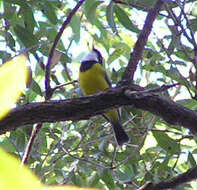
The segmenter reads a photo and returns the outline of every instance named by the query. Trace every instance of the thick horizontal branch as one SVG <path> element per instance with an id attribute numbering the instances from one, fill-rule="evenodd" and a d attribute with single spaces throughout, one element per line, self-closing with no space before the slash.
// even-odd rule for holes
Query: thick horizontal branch
<path id="1" fill-rule="evenodd" d="M 197 167 L 193 168 L 177 176 L 165 181 L 163 181 L 157 184 L 152 184 L 154 183 L 149 182 L 139 189 L 140 190 L 161 190 L 174 188 L 184 183 L 190 182 L 191 181 L 197 179 Z"/>
<path id="2" fill-rule="evenodd" d="M 160 96 L 156 94 L 145 91 L 132 91 L 127 85 L 122 87 L 114 88 L 98 94 L 86 97 L 76 98 L 56 101 L 38 102 L 26 104 L 18 107 L 12 110 L 9 115 L 0 122 L 0 134 L 17 128 L 23 125 L 39 123 L 48 122 L 53 122 L 64 121 L 69 120 L 76 121 L 84 119 L 88 119 L 92 116 L 94 116 L 102 113 L 108 109 L 114 107 L 119 107 L 127 105 L 132 105 L 140 109 L 148 111 L 163 118 L 167 122 L 170 124 L 182 126 L 189 129 L 194 132 L 197 132 L 197 113 L 187 108 L 177 104 L 174 102 Z"/>

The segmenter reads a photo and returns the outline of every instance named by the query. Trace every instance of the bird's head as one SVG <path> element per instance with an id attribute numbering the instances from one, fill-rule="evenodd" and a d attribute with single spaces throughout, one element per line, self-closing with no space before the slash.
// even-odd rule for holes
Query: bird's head
<path id="1" fill-rule="evenodd" d="M 103 58 L 101 54 L 98 50 L 93 47 L 92 51 L 91 51 L 86 55 L 85 56 L 82 61 L 83 62 L 91 61 L 95 61 L 101 64 L 103 64 Z"/>

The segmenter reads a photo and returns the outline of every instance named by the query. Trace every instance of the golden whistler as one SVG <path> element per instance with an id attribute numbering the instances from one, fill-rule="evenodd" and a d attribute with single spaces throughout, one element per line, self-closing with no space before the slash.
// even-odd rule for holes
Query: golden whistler
<path id="1" fill-rule="evenodd" d="M 79 72 L 79 83 L 81 88 L 84 95 L 89 95 L 97 93 L 101 91 L 103 91 L 111 87 L 111 83 L 104 68 L 103 63 L 103 58 L 101 54 L 97 49 L 93 48 L 93 50 L 88 53 L 82 60 Z M 104 116 L 111 124 L 112 125 L 116 141 L 117 141 L 118 145 L 122 146 L 123 144 L 128 142 L 129 138 L 125 131 L 124 131 L 123 127 L 120 122 L 120 115 L 118 109 L 113 109 L 104 114 Z"/>

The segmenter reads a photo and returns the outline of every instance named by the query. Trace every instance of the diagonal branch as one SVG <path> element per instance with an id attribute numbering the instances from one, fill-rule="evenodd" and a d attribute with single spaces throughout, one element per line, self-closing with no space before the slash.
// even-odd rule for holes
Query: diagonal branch
<path id="1" fill-rule="evenodd" d="M 197 179 L 197 167 L 194 168 L 190 169 L 184 173 L 181 174 L 168 180 L 157 183 L 159 184 L 154 184 L 150 182 L 149 182 L 137 190 L 161 190 L 174 188 L 184 183 L 190 182 L 191 181 Z"/>
<path id="2" fill-rule="evenodd" d="M 50 51 L 46 67 L 45 80 L 45 88 L 46 92 L 45 96 L 46 100 L 49 100 L 51 96 L 53 91 L 52 90 L 50 84 L 50 70 L 51 62 L 54 52 L 55 49 L 63 33 L 63 32 L 68 24 L 69 24 L 73 16 L 77 11 L 81 5 L 82 5 L 85 0 L 80 0 L 72 10 L 69 14 L 64 22 L 61 27 L 55 39 L 52 47 Z"/>
<path id="3" fill-rule="evenodd" d="M 5 118 L 0 122 L 0 134 L 17 128 L 23 125 L 39 123 L 48 122 L 53 122 L 64 121 L 69 120 L 76 121 L 84 119 L 88 119 L 92 116 L 100 114 L 112 107 L 118 107 L 128 105 L 132 105 L 138 108 L 152 113 L 159 116 L 169 123 L 169 124 L 182 126 L 189 129 L 197 134 L 197 113 L 172 101 L 167 99 L 160 96 L 155 93 L 151 93 L 146 91 L 135 91 L 134 92 L 135 88 L 126 86 L 116 88 L 107 90 L 107 91 L 90 96 L 78 98 L 55 101 L 51 101 L 30 103 L 13 109 L 11 113 Z"/>
<path id="4" fill-rule="evenodd" d="M 29 140 L 27 145 L 26 146 L 23 157 L 21 163 L 21 165 L 27 164 L 27 163 L 29 159 L 30 155 L 33 145 L 34 141 L 40 130 L 42 126 L 42 124 L 40 123 L 36 125 L 34 129 L 33 129 Z"/>
<path id="5" fill-rule="evenodd" d="M 139 36 L 135 45 L 132 53 L 131 53 L 129 62 L 127 67 L 123 75 L 122 80 L 125 81 L 129 81 L 129 82 L 133 80 L 136 69 L 139 62 L 142 57 L 142 54 L 147 41 L 152 29 L 153 23 L 161 8 L 163 4 L 163 1 L 161 0 L 157 0 L 157 1 L 154 7 L 149 11 L 147 16 L 142 30 L 139 35 Z"/>

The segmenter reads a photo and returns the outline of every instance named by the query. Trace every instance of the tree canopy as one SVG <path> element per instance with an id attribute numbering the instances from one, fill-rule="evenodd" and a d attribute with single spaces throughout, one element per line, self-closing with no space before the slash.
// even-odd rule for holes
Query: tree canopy
<path id="1" fill-rule="evenodd" d="M 58 0 L 0 0 L 1 19 L 0 36 L 1 41 L 0 58 L 2 64 L 11 58 L 22 53 L 29 56 L 29 80 L 26 89 L 16 105 L 7 116 L 0 121 L 0 147 L 18 158 L 32 170 L 44 184 L 51 185 L 64 184 L 105 189 L 139 189 L 143 190 L 176 188 L 183 190 L 196 189 L 197 169 L 196 163 L 197 153 L 197 115 L 196 111 L 197 107 L 197 3 L 193 0 L 148 0 L 107 0 L 103 1 L 95 0 L 74 0 L 70 1 Z M 104 64 L 114 87 L 101 93 L 86 97 L 82 96 L 77 79 L 80 62 L 85 54 L 92 49 L 92 46 L 96 47 L 102 54 L 105 60 Z M 121 121 L 132 141 L 122 147 L 118 147 L 114 139 L 112 129 L 110 125 L 101 114 L 113 107 L 121 108 Z"/>

